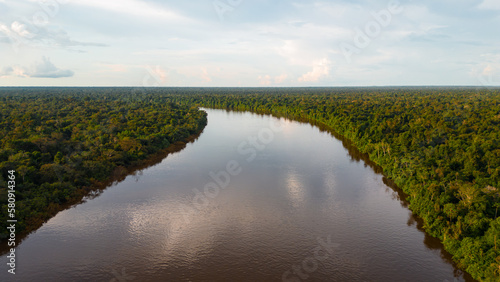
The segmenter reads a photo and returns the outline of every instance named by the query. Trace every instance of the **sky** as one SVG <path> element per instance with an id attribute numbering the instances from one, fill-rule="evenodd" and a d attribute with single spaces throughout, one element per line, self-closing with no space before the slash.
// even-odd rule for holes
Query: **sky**
<path id="1" fill-rule="evenodd" d="M 196 0 L 184 1 L 132 0 L 0 0 L 0 86 L 48 86 L 241 87 L 368 86 L 449 85 L 500 86 L 500 0 L 382 0 L 325 1 L 283 0 Z"/>

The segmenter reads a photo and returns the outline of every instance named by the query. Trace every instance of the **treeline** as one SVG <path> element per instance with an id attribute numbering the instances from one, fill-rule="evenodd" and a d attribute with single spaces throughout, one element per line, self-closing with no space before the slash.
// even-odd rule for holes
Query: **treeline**
<path id="1" fill-rule="evenodd" d="M 31 226 L 38 226 L 59 210 L 61 205 L 88 191 L 90 187 L 96 187 L 116 176 L 127 172 L 126 168 L 137 164 L 142 160 L 178 141 L 184 141 L 190 136 L 198 133 L 207 125 L 206 114 L 194 107 L 176 105 L 167 97 L 133 92 L 129 89 L 73 88 L 8 88 L 0 90 L 0 201 L 2 210 L 0 214 L 1 238 L 7 238 L 7 171 L 16 170 L 16 219 L 18 220 L 16 232 L 20 232 Z"/>
<path id="2" fill-rule="evenodd" d="M 348 88 L 332 89 L 312 88 L 305 89 L 213 89 L 207 94 L 183 95 L 177 95 L 175 100 L 186 105 L 195 104 L 206 107 L 252 111 L 296 118 L 305 118 L 323 123 L 349 139 L 364 153 L 369 154 L 370 158 L 384 169 L 384 174 L 394 181 L 408 196 L 411 210 L 424 219 L 426 232 L 440 239 L 459 265 L 476 279 L 486 281 L 500 281 L 500 89 L 448 88 Z"/>

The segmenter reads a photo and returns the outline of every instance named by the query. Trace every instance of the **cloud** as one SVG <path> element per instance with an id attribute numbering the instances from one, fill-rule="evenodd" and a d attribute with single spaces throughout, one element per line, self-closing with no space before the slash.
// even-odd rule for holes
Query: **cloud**
<path id="1" fill-rule="evenodd" d="M 276 84 L 280 84 L 284 82 L 288 77 L 288 75 L 287 74 L 283 74 L 281 75 L 280 75 L 276 77 L 275 78 L 275 82 Z"/>
<path id="2" fill-rule="evenodd" d="M 16 50 L 19 46 L 40 47 L 52 47 L 65 48 L 79 46 L 106 46 L 106 44 L 76 41 L 71 39 L 67 32 L 62 29 L 52 29 L 43 26 L 37 25 L 27 22 L 13 21 L 10 26 L 9 26 L 0 22 L 0 35 L 2 32 L 5 36 L 0 41 L 3 43 L 11 43 Z"/>
<path id="3" fill-rule="evenodd" d="M 0 77 L 7 77 L 11 76 L 24 77 L 28 77 L 28 75 L 26 73 L 26 69 L 22 67 L 18 66 L 6 66 L 8 67 L 4 67 L 0 72 Z"/>
<path id="4" fill-rule="evenodd" d="M 8 76 L 12 74 L 14 72 L 14 68 L 10 66 L 6 67 L 4 67 L 0 72 L 0 77 Z"/>
<path id="5" fill-rule="evenodd" d="M 269 86 L 271 83 L 271 77 L 270 75 L 267 75 L 263 76 L 259 76 L 258 78 L 260 86 L 261 85 L 265 86 Z"/>
<path id="6" fill-rule="evenodd" d="M 478 8 L 483 9 L 491 9 L 500 10 L 500 1 L 496 0 L 484 0 L 478 7 Z"/>
<path id="7" fill-rule="evenodd" d="M 477 61 L 475 65 L 471 70 L 470 75 L 473 77 L 477 78 L 482 86 L 500 86 L 500 54 L 495 54 L 489 53 L 487 54 L 482 54 L 480 59 L 482 62 Z"/>
<path id="8" fill-rule="evenodd" d="M 325 58 L 317 62 L 316 62 L 316 63 L 312 71 L 308 72 L 298 79 L 299 82 L 316 82 L 320 80 L 322 78 L 328 75 L 329 75 L 330 69 L 330 61 L 326 58 Z"/>
<path id="9" fill-rule="evenodd" d="M 163 20 L 169 20 L 177 22 L 182 21 L 188 21 L 188 19 L 173 11 L 162 7 L 160 5 L 156 5 L 142 1 L 132 0 L 111 1 L 93 0 L 71 0 L 67 3 L 83 6 L 87 6 L 99 9 L 104 10 L 123 15 L 124 14 L 146 18 L 159 18 Z"/>
<path id="10" fill-rule="evenodd" d="M 20 77 L 43 78 L 57 78 L 72 77 L 74 74 L 74 72 L 70 70 L 64 70 L 57 67 L 51 62 L 49 58 L 43 57 L 41 62 L 36 63 L 35 65 L 30 68 L 19 66 L 10 66 L 4 67 L 0 73 L 0 77 L 15 76 Z"/>
<path id="11" fill-rule="evenodd" d="M 209 74 L 207 68 L 203 68 L 201 69 L 202 73 L 201 77 L 204 82 L 211 82 L 212 80 L 212 79 Z"/>
<path id="12" fill-rule="evenodd" d="M 166 82 L 167 78 L 167 71 L 166 71 L 159 66 L 158 65 L 155 67 L 149 66 L 145 66 L 146 69 L 148 73 L 147 75 L 143 77 L 142 84 L 142 86 L 147 87 L 155 87 L 163 85 Z"/>
<path id="13" fill-rule="evenodd" d="M 58 68 L 53 64 L 51 63 L 49 58 L 43 56 L 42 61 L 42 62 L 35 65 L 34 70 L 30 75 L 29 73 L 30 77 L 49 78 L 53 78 L 72 77 L 74 74 L 74 72 L 70 70 L 63 70 Z"/>
<path id="14" fill-rule="evenodd" d="M 265 86 L 269 86 L 273 84 L 282 84 L 288 77 L 288 75 L 287 74 L 283 74 L 273 77 L 269 75 L 263 75 L 258 76 L 258 80 L 260 85 Z"/>

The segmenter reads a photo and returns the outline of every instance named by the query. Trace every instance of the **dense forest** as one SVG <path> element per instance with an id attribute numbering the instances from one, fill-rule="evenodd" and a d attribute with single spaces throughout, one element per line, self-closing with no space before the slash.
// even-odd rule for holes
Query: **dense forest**
<path id="1" fill-rule="evenodd" d="M 25 219 L 38 218 L 53 205 L 66 201 L 76 189 L 107 179 L 117 168 L 126 167 L 156 151 L 201 130 L 207 121 L 204 113 L 197 110 L 198 106 L 265 113 L 297 119 L 306 119 L 324 124 L 349 140 L 383 169 L 385 175 L 396 183 L 406 194 L 412 211 L 423 219 L 425 231 L 441 240 L 458 265 L 480 281 L 500 281 L 500 89 L 484 88 L 416 88 L 255 88 L 153 88 L 141 91 L 125 88 L 106 89 L 96 88 L 0 89 L 0 119 L 2 135 L 0 155 L 1 187 L 5 187 L 8 170 L 15 169 L 21 178 L 18 188 L 22 200 L 18 201 Z M 1 189 L 2 210 L 6 210 L 5 188 Z M 7 217 L 2 213 L 2 225 Z"/>
<path id="2" fill-rule="evenodd" d="M 144 95 L 134 95 L 125 91 L 112 91 L 108 89 L 55 89 L 8 88 L 0 90 L 0 197 L 2 212 L 0 218 L 2 239 L 7 237 L 6 223 L 8 218 L 7 187 L 9 171 L 15 170 L 16 182 L 16 195 L 15 219 L 17 220 L 16 233 L 38 226 L 59 211 L 65 203 L 72 202 L 109 180 L 114 176 L 127 173 L 127 168 L 138 164 L 149 156 L 166 148 L 173 143 L 186 140 L 189 136 L 199 133 L 206 125 L 206 113 L 193 108 L 171 103 L 167 97 Z"/>

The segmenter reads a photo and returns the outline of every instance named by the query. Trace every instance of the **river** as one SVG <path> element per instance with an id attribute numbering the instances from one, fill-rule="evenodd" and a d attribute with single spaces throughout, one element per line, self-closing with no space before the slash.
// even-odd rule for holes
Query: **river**
<path id="1" fill-rule="evenodd" d="M 171 154 L 160 162 L 108 187 L 98 196 L 60 212 L 35 232 L 26 237 L 16 249 L 17 266 L 15 276 L 8 273 L 4 262 L 0 281 L 474 281 L 455 267 L 438 241 L 426 235 L 410 212 L 402 194 L 396 187 L 391 188 L 377 170 L 330 133 L 308 124 L 256 114 L 204 109 L 208 114 L 208 125 L 198 139 L 188 144 L 182 151 Z M 7 262 L 6 253 L 1 260 Z"/>

